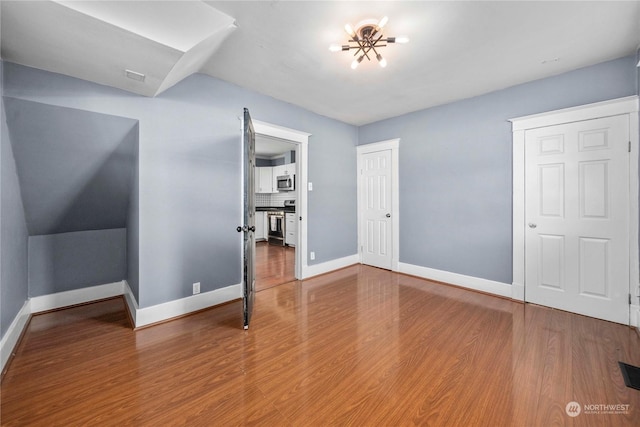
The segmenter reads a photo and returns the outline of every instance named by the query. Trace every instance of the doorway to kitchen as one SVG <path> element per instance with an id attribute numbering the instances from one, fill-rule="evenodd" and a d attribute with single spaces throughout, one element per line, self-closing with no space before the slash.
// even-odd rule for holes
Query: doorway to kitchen
<path id="1" fill-rule="evenodd" d="M 303 265 L 306 265 L 306 147 L 309 134 L 259 122 L 254 122 L 256 133 L 256 171 L 255 176 L 256 198 L 256 291 L 258 291 L 303 278 Z"/>

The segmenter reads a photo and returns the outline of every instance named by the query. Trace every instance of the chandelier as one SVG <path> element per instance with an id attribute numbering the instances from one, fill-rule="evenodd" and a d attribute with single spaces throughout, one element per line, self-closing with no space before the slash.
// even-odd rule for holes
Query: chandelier
<path id="1" fill-rule="evenodd" d="M 350 66 L 355 70 L 365 57 L 369 62 L 374 55 L 381 67 L 386 67 L 387 63 L 378 50 L 379 49 L 393 43 L 407 43 L 409 40 L 405 37 L 384 37 L 382 30 L 389 18 L 385 16 L 378 21 L 374 20 L 367 20 L 359 23 L 355 31 L 349 23 L 344 26 L 345 30 L 350 37 L 348 44 L 340 45 L 331 45 L 329 50 L 333 52 L 349 51 L 355 48 L 354 59 Z"/>

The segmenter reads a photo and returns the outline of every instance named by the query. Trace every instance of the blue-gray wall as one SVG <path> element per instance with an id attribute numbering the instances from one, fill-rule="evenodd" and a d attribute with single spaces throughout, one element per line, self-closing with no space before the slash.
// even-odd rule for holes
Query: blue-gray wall
<path id="1" fill-rule="evenodd" d="M 359 145 L 400 137 L 400 262 L 508 283 L 512 283 L 512 143 L 510 118 L 637 94 L 635 55 L 487 94 L 359 127 Z"/>
<path id="2" fill-rule="evenodd" d="M 4 96 L 19 100 L 128 118 L 138 123 L 135 130 L 138 162 L 133 181 L 138 190 L 128 200 L 126 215 L 126 275 L 141 308 L 191 295 L 191 284 L 200 280 L 203 292 L 239 283 L 241 262 L 240 235 L 234 231 L 240 219 L 240 135 L 238 115 L 247 106 L 255 119 L 309 132 L 309 178 L 315 189 L 309 193 L 308 250 L 316 252 L 316 263 L 356 254 L 356 145 L 401 137 L 400 157 L 401 262 L 419 265 L 504 282 L 511 283 L 511 130 L 508 118 L 624 96 L 637 93 L 637 61 L 633 56 L 439 107 L 432 108 L 357 128 L 203 75 L 193 75 L 156 98 L 147 98 L 72 78 L 4 62 Z M 7 187 L 19 195 L 14 166 L 14 186 L 6 178 L 7 126 L 3 126 L 2 239 L 4 250 L 7 216 Z M 27 294 L 23 285 L 21 296 L 14 298 L 19 310 Z M 3 298 L 5 290 L 5 255 L 3 251 Z M 20 253 L 19 244 L 10 246 L 13 254 Z"/>
<path id="3" fill-rule="evenodd" d="M 29 234 L 28 259 L 28 295 L 32 297 L 119 281 L 127 277 L 126 225 L 131 203 L 135 167 L 137 163 L 138 126 L 136 120 L 7 97 L 3 99 L 6 110 L 6 123 L 14 156 L 25 220 Z M 135 267 L 135 246 L 131 259 Z"/>
<path id="4" fill-rule="evenodd" d="M 358 128 L 310 112 L 219 80 L 199 74 L 191 76 L 156 98 L 147 98 L 73 78 L 5 62 L 4 95 L 11 98 L 129 118 L 139 121 L 138 214 L 139 253 L 138 302 L 141 308 L 191 295 L 192 283 L 199 281 L 203 292 L 240 283 L 241 259 L 240 236 L 235 230 L 241 218 L 241 176 L 240 117 L 243 107 L 249 108 L 254 119 L 312 133 L 309 145 L 309 179 L 314 185 L 314 191 L 309 193 L 308 250 L 316 252 L 316 263 L 355 254 L 357 243 L 355 148 Z"/>
<path id="5" fill-rule="evenodd" d="M 14 153 L 28 230 L 31 236 L 89 230 L 119 228 L 125 228 L 135 158 L 134 147 L 138 133 L 132 131 L 137 121 L 125 118 L 11 98 L 5 98 L 6 117 Z"/>
<path id="6" fill-rule="evenodd" d="M 0 242 L 0 335 L 3 337 L 11 323 L 28 298 L 27 264 L 28 235 L 12 149 L 9 132 L 6 123 L 4 104 L 0 99 L 1 132 L 0 139 L 1 146 L 0 151 L 0 232 L 1 237 Z"/>
<path id="7" fill-rule="evenodd" d="M 126 228 L 115 229 L 84 231 L 36 236 L 29 237 L 28 263 L 29 285 L 29 297 L 33 297 L 120 281 L 126 277 L 127 271 Z"/>

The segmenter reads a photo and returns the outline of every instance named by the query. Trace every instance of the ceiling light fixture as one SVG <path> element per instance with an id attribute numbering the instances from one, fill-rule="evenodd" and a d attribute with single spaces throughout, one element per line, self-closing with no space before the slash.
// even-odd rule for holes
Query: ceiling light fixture
<path id="1" fill-rule="evenodd" d="M 388 21 L 388 17 L 385 16 L 378 21 L 372 20 L 362 21 L 355 31 L 349 23 L 344 26 L 345 30 L 349 36 L 348 44 L 342 45 L 330 45 L 329 50 L 333 52 L 348 51 L 352 49 L 356 49 L 354 56 L 355 58 L 351 64 L 351 69 L 356 69 L 365 57 L 370 61 L 369 53 L 372 52 L 371 56 L 375 56 L 380 66 L 384 68 L 387 64 L 386 59 L 376 50 L 392 43 L 406 43 L 410 40 L 406 37 L 389 37 L 385 38 L 381 31 Z"/>

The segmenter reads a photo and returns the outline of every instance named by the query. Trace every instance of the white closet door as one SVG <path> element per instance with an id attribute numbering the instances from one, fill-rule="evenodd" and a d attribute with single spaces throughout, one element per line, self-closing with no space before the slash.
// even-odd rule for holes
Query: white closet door
<path id="1" fill-rule="evenodd" d="M 628 115 L 623 115 L 528 130 L 525 134 L 526 183 L 525 198 L 526 227 L 525 244 L 525 301 L 625 324 L 629 324 L 629 155 L 628 151 L 629 131 Z"/>
<path id="2" fill-rule="evenodd" d="M 364 186 L 363 215 L 363 234 L 362 263 L 386 269 L 392 269 L 392 223 L 391 219 L 392 205 L 392 174 L 391 149 L 363 154 L 363 166 L 362 177 Z"/>

